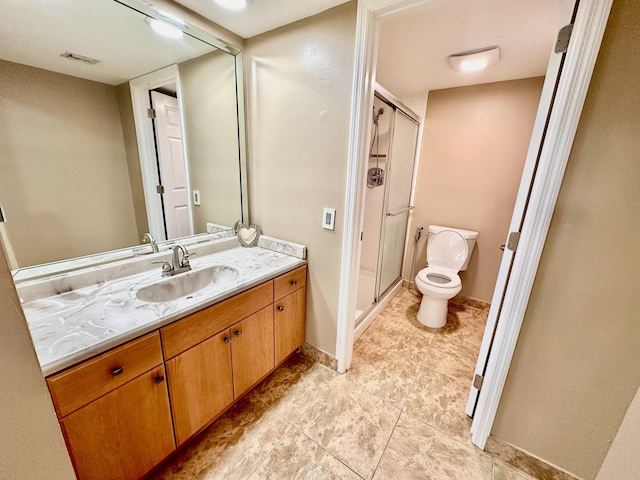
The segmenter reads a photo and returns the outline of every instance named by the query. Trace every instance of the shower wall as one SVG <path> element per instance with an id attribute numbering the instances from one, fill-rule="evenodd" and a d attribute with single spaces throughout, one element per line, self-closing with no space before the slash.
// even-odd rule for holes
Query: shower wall
<path id="1" fill-rule="evenodd" d="M 360 267 L 359 276 L 359 288 L 356 309 L 361 312 L 367 309 L 375 301 L 375 286 L 380 240 L 380 232 L 382 224 L 382 212 L 384 204 L 384 194 L 385 186 L 383 185 L 367 188 L 365 195 L 364 219 L 362 235 Z M 371 140 L 369 152 L 367 171 L 371 168 L 382 168 L 386 176 L 387 168 L 387 161 L 391 124 L 391 108 L 376 96 L 374 102 L 374 112 L 378 113 L 381 108 L 383 112 L 378 116 L 378 130 L 376 139 L 375 126 L 371 121 Z"/>
<path id="2" fill-rule="evenodd" d="M 463 288 L 460 294 L 490 302 L 502 255 L 499 246 L 505 242 L 534 122 L 544 78 L 537 77 L 510 81 L 433 91 L 429 92 L 424 128 L 410 231 L 414 233 L 418 226 L 443 225 L 478 231 L 480 235 L 472 256 L 468 270 L 461 274 Z M 426 236 L 418 244 L 416 269 L 423 268 L 426 263 Z M 413 254 L 413 242 L 409 243 L 403 275 L 409 279 Z"/>

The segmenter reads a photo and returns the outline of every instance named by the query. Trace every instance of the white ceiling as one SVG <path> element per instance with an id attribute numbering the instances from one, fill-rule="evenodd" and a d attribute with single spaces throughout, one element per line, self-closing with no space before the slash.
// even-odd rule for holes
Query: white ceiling
<path id="1" fill-rule="evenodd" d="M 421 92 L 436 89 L 544 75 L 557 30 L 562 0 L 441 0 L 432 2 L 433 6 L 409 10 L 385 20 L 381 25 L 377 77 L 379 82 L 396 95 Z M 207 45 L 186 36 L 180 41 L 162 39 L 144 24 L 143 16 L 111 0 L 66 0 L 53 3 L 49 0 L 0 0 L 0 58 L 110 84 L 117 84 L 173 63 L 178 63 L 213 50 Z M 346 0 L 250 0 L 247 10 L 236 12 L 222 9 L 211 0 L 177 0 L 182 4 L 241 36 L 247 38 L 342 4 Z M 451 54 L 496 45 L 501 48 L 501 62 L 483 73 L 465 74 L 454 72 L 449 68 L 447 57 Z M 101 60 L 97 65 L 88 65 L 59 57 L 65 50 Z"/>
<path id="2" fill-rule="evenodd" d="M 247 8 L 240 11 L 229 10 L 221 7 L 212 0 L 175 0 L 179 3 L 244 38 L 249 38 L 254 36 L 314 15 L 349 1 L 350 0 L 247 0 Z"/>
<path id="3" fill-rule="evenodd" d="M 166 39 L 156 34 L 145 24 L 143 15 L 114 1 L 106 0 L 69 0 L 52 2 L 48 0 L 0 0 L 0 59 L 6 60 L 100 82 L 115 85 L 174 63 L 179 63 L 214 50 L 211 46 L 185 35 L 179 41 Z M 60 57 L 66 51 L 100 60 L 98 64 L 92 65 Z"/>
<path id="4" fill-rule="evenodd" d="M 406 11 L 383 21 L 380 32 L 377 71 L 377 81 L 396 95 L 415 93 L 438 89 L 532 77 L 544 75 L 555 41 L 563 0 L 448 0 L 436 2 L 434 6 Z M 500 47 L 500 63 L 482 72 L 470 73 L 455 72 L 449 66 L 448 55 L 493 46 Z"/>

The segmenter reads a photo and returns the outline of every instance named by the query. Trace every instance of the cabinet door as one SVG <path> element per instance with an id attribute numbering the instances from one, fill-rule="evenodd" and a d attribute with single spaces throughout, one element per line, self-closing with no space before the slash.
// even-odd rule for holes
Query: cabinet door
<path id="1" fill-rule="evenodd" d="M 233 401 L 233 389 L 231 359 L 231 338 L 228 329 L 191 348 L 166 362 L 168 379 L 174 418 L 177 445 L 181 444 L 199 430 L 206 425 Z"/>
<path id="2" fill-rule="evenodd" d="M 61 424 L 65 433 L 69 450 L 79 479 L 108 480 L 140 478 L 149 471 L 173 451 L 175 447 L 167 389 L 164 379 L 164 366 L 159 366 L 61 419 Z"/>
<path id="3" fill-rule="evenodd" d="M 306 305 L 305 288 L 301 288 L 275 302 L 274 322 L 275 336 L 275 363 L 279 364 L 292 352 L 303 344 L 305 339 L 305 325 Z"/>
<path id="4" fill-rule="evenodd" d="M 235 399 L 239 397 L 274 368 L 274 340 L 273 317 L 273 306 L 271 305 L 266 308 L 231 326 L 232 342 L 233 378 Z"/>

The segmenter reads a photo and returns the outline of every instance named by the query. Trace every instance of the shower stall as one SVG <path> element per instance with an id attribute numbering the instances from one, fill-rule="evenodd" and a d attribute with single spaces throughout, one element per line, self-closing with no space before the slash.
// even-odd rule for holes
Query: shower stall
<path id="1" fill-rule="evenodd" d="M 370 312 L 401 279 L 409 216 L 412 208 L 410 204 L 411 199 L 420 121 L 418 116 L 387 91 L 377 85 L 371 120 L 371 141 L 367 161 L 363 227 L 360 236 L 361 250 L 356 311 L 356 329 Z"/>

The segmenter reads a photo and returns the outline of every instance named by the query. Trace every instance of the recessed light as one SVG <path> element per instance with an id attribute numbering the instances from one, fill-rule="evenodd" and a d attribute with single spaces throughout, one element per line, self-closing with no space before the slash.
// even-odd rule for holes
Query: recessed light
<path id="1" fill-rule="evenodd" d="M 471 72 L 483 70 L 498 63 L 499 59 L 499 47 L 491 47 L 487 48 L 454 54 L 449 57 L 449 62 L 453 70 L 461 72 Z"/>
<path id="2" fill-rule="evenodd" d="M 245 8 L 247 4 L 247 0 L 214 0 L 217 4 L 225 8 L 232 10 L 240 10 Z"/>

